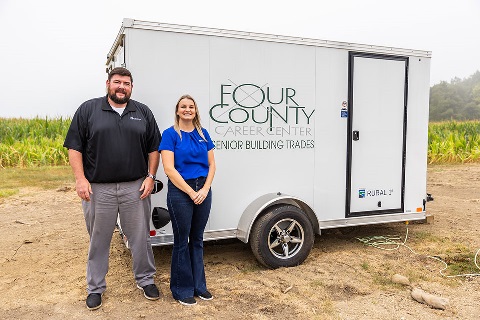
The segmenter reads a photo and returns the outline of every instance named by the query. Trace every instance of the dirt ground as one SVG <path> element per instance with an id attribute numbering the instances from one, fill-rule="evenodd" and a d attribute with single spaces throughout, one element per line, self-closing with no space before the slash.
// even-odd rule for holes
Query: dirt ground
<path id="1" fill-rule="evenodd" d="M 92 312 L 85 308 L 86 291 L 85 274 L 88 240 L 80 204 L 72 185 L 60 185 L 57 190 L 21 189 L 19 194 L 5 199 L 0 205 L 0 232 L 1 236 L 0 261 L 0 319 L 154 319 L 166 316 L 170 319 L 270 319 L 286 318 L 311 319 L 480 319 L 480 277 L 443 277 L 439 272 L 445 266 L 427 256 L 435 256 L 455 261 L 455 257 L 470 256 L 470 264 L 474 266 L 472 257 L 480 247 L 480 164 L 432 166 L 428 169 L 428 192 L 433 194 L 435 200 L 428 203 L 427 211 L 434 216 L 434 224 L 409 223 L 407 244 L 416 254 L 404 247 L 388 251 L 366 246 L 355 238 L 382 235 L 398 235 L 403 242 L 407 229 L 404 223 L 329 230 L 316 237 L 314 246 L 307 260 L 299 267 L 268 270 L 257 263 L 248 245 L 235 241 L 208 242 L 205 247 L 207 283 L 215 298 L 211 301 L 200 301 L 193 307 L 180 306 L 171 296 L 169 286 L 170 247 L 154 247 L 157 269 L 156 282 L 163 292 L 162 299 L 153 302 L 145 299 L 133 281 L 131 256 L 116 232 L 113 236 L 107 285 L 101 309 Z M 414 286 L 450 300 L 447 310 L 432 309 L 411 299 L 410 288 L 391 282 L 391 276 L 396 273 L 407 276 Z"/>

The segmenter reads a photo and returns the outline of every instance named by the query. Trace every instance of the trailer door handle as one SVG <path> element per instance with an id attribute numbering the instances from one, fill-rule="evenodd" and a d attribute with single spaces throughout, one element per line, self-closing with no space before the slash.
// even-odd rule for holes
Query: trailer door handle
<path id="1" fill-rule="evenodd" d="M 359 139 L 359 131 L 353 131 L 353 139 L 354 141 L 358 141 Z"/>

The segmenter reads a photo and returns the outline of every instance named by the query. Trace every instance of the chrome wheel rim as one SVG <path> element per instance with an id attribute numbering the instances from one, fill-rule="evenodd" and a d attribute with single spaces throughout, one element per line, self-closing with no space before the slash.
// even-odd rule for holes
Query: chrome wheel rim
<path id="1" fill-rule="evenodd" d="M 288 259 L 294 256 L 299 252 L 303 245 L 305 236 L 303 229 L 299 222 L 291 218 L 287 218 L 279 221 L 270 229 L 268 237 L 268 246 L 271 253 L 276 257 L 280 259 Z"/>

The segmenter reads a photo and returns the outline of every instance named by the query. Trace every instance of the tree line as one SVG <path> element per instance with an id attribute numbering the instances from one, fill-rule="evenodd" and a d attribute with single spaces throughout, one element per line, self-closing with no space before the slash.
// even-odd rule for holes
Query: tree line
<path id="1" fill-rule="evenodd" d="M 435 85 L 430 88 L 430 109 L 429 111 L 430 121 L 466 120 L 480 120 L 480 71 L 476 71 L 474 74 L 464 79 L 456 77 L 449 82 L 443 81 Z"/>

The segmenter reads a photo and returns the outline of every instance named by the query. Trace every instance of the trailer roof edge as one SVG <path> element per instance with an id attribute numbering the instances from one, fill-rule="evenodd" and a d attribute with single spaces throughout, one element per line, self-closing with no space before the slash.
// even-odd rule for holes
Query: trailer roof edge
<path id="1" fill-rule="evenodd" d="M 192 26 L 157 22 L 153 22 L 124 18 L 122 27 L 113 46 L 109 53 L 107 65 L 116 49 L 117 45 L 120 40 L 120 34 L 123 33 L 125 28 L 156 30 L 172 32 L 195 34 L 217 36 L 223 37 L 267 41 L 271 42 L 288 43 L 303 45 L 341 49 L 345 49 L 353 51 L 357 51 L 377 53 L 398 54 L 414 56 L 431 58 L 433 52 L 429 51 L 403 48 L 363 44 L 337 41 L 325 40 L 311 38 L 287 36 L 261 33 L 240 31 L 215 28 Z"/>
<path id="2" fill-rule="evenodd" d="M 106 65 L 108 66 L 111 61 L 113 58 L 118 47 L 122 42 L 124 37 L 124 29 L 127 27 L 132 27 L 133 25 L 133 19 L 124 18 L 123 21 L 122 25 L 111 48 L 107 56 L 107 60 Z"/>

